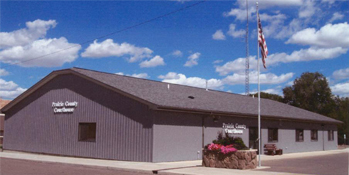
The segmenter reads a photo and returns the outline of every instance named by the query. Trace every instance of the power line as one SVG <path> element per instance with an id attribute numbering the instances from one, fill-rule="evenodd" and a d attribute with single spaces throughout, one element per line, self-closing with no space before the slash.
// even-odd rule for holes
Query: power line
<path id="1" fill-rule="evenodd" d="M 145 24 L 152 22 L 161 18 L 169 16 L 174 14 L 185 10 L 196 6 L 207 1 L 208 0 L 204 0 L 186 6 L 173 11 L 156 17 L 139 23 L 134 25 L 132 25 L 114 32 L 98 37 L 92 40 L 90 40 L 83 42 L 79 44 L 76 44 L 70 47 L 53 52 L 40 56 L 32 58 L 22 61 L 12 64 L 13 65 L 18 65 L 18 64 L 27 62 L 42 58 L 47 56 L 59 53 L 79 46 L 82 45 L 92 42 L 95 40 L 101 39 L 113 35 L 129 30 Z"/>

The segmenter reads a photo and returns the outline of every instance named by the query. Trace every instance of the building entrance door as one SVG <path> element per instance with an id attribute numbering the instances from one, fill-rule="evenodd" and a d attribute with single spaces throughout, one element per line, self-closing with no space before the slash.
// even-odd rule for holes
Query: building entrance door
<path id="1" fill-rule="evenodd" d="M 258 135 L 258 128 L 256 127 L 250 127 L 249 130 L 249 148 L 256 149 L 258 149 L 258 139 L 257 141 Z"/>

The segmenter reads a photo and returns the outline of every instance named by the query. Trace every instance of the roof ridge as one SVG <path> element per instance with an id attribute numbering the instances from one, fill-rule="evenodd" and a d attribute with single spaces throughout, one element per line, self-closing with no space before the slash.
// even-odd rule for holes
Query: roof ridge
<path id="1" fill-rule="evenodd" d="M 140 79 L 142 80 L 154 82 L 162 84 L 169 84 L 178 86 L 189 87 L 187 88 L 201 89 L 205 90 L 206 88 L 197 87 L 193 86 L 180 84 L 165 82 L 154 80 L 143 78 L 139 78 L 126 75 L 122 75 L 114 73 L 107 72 L 95 70 L 83 68 L 77 67 L 73 67 L 72 70 L 77 69 L 79 69 L 89 71 L 100 73 L 108 74 L 118 76 L 122 76 L 135 79 Z M 249 97 L 241 94 L 234 93 L 223 91 L 218 90 L 214 89 L 209 89 L 207 90 L 216 92 L 229 94 L 234 95 Z"/>

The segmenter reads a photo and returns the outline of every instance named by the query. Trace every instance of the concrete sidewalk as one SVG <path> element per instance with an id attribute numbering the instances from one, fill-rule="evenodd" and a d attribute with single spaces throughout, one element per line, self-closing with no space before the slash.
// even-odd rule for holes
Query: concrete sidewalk
<path id="1" fill-rule="evenodd" d="M 201 165 L 201 160 L 191 161 L 169 162 L 158 163 L 138 162 L 108 160 L 81 158 L 58 156 L 47 155 L 18 152 L 9 151 L 0 152 L 0 157 L 7 158 L 27 160 L 44 162 L 48 162 L 70 164 L 82 165 L 89 166 L 94 166 L 119 169 L 128 171 L 143 172 L 162 174 L 174 174 L 203 175 L 210 175 L 214 174 L 227 175 L 231 175 L 238 174 L 243 172 L 246 175 L 270 175 L 274 174 L 283 175 L 290 175 L 295 173 L 267 172 L 269 171 L 258 171 L 258 169 L 262 168 L 264 169 L 269 167 L 261 167 L 254 170 L 245 170 L 223 169 L 203 167 Z M 349 149 L 342 149 L 344 150 L 323 151 L 300 153 L 285 154 L 280 156 L 270 156 L 262 155 L 260 160 L 276 160 L 298 158 L 310 156 L 317 156 L 333 154 L 339 154 L 345 152 L 349 152 Z"/>

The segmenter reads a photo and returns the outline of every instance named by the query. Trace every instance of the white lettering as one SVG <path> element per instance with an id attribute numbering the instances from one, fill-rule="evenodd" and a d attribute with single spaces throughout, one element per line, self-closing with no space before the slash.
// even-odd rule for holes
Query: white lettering
<path id="1" fill-rule="evenodd" d="M 66 101 L 65 104 L 66 107 L 77 107 L 78 103 L 78 102 L 75 101 L 73 102 Z"/>
<path id="2" fill-rule="evenodd" d="M 64 105 L 64 103 L 62 102 L 52 102 L 52 107 L 63 107 Z"/>
<path id="3" fill-rule="evenodd" d="M 236 122 L 235 128 L 242 129 L 246 129 L 246 125 L 240 125 L 237 123 Z"/>
<path id="4" fill-rule="evenodd" d="M 243 134 L 243 130 L 231 129 L 225 129 L 225 132 L 229 134 Z"/>
<path id="5" fill-rule="evenodd" d="M 74 112 L 74 109 L 78 106 L 78 102 L 74 101 L 75 102 L 71 102 L 67 101 L 64 103 L 60 101 L 61 102 L 52 102 L 52 108 L 54 108 L 53 111 L 55 113 L 70 113 Z"/>
<path id="6" fill-rule="evenodd" d="M 237 123 L 235 125 L 232 123 L 223 123 L 223 129 L 226 133 L 231 134 L 241 134 L 244 132 L 242 131 L 246 129 L 246 125 L 242 125 Z"/>

